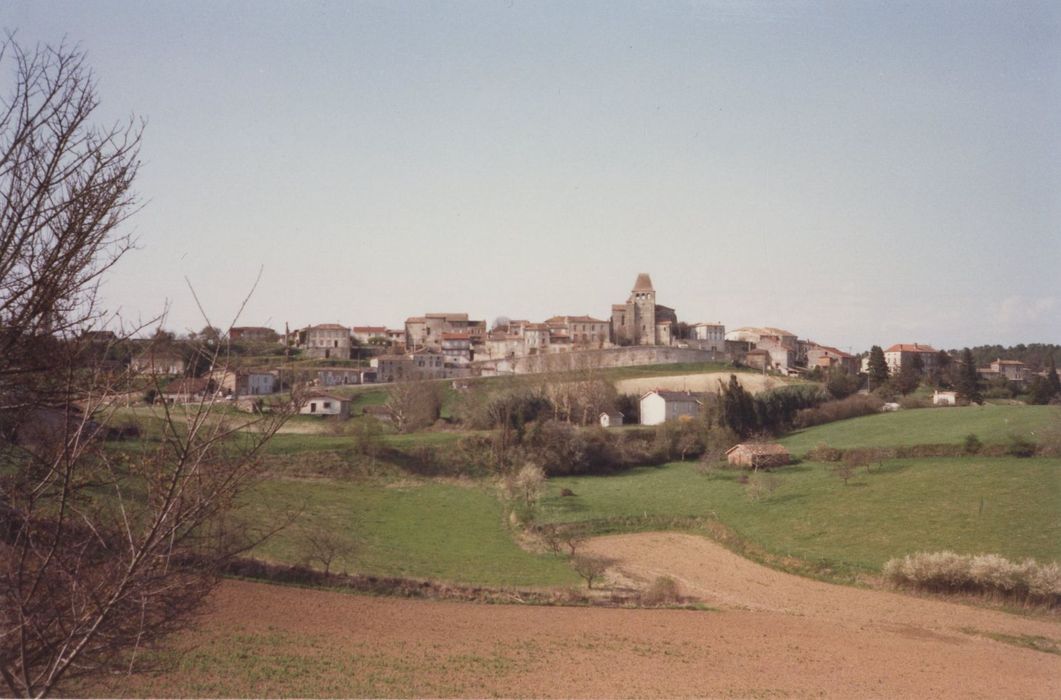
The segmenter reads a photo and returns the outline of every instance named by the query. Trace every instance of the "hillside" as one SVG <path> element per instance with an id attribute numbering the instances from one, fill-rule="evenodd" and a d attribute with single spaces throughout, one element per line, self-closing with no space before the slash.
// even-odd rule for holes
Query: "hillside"
<path id="1" fill-rule="evenodd" d="M 1048 406 L 1002 405 L 987 404 L 980 406 L 901 410 L 893 413 L 884 413 L 840 421 L 791 433 L 780 441 L 794 454 L 803 454 L 820 444 L 839 448 L 904 446 L 926 444 L 959 444 L 970 434 L 975 434 L 984 443 L 1003 443 L 1011 434 L 1018 434 L 1035 440 L 1061 431 L 1061 408 Z"/>

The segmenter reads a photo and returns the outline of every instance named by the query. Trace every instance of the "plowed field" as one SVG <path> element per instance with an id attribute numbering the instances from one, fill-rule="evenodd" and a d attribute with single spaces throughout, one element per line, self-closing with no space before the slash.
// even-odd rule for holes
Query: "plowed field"
<path id="1" fill-rule="evenodd" d="M 716 611 L 593 609 L 468 604 L 375 598 L 232 581 L 223 584 L 199 630 L 178 640 L 184 655 L 169 654 L 167 671 L 118 679 L 116 685 L 91 689 L 95 693 L 127 695 L 318 696 L 761 697 L 1061 697 L 1061 656 L 1022 645 L 1056 646 L 1061 640 L 1061 624 L 952 603 L 830 585 L 784 574 L 753 564 L 702 538 L 669 532 L 595 539 L 589 548 L 617 559 L 616 575 L 647 580 L 664 573 L 679 579 L 684 592 L 701 598 Z"/>

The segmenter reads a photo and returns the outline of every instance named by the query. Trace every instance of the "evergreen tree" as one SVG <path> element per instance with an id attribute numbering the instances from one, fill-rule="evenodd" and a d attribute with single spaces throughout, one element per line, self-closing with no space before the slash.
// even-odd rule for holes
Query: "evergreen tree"
<path id="1" fill-rule="evenodd" d="M 1051 390 L 1050 394 L 1052 398 L 1061 395 L 1061 378 L 1059 378 L 1055 362 L 1053 355 L 1051 355 L 1046 370 L 1046 378 L 1047 384 Z"/>
<path id="2" fill-rule="evenodd" d="M 969 348 L 965 348 L 963 351 L 955 388 L 959 399 L 967 400 L 972 403 L 983 404 L 983 399 L 979 387 L 979 378 L 976 369 L 976 363 Z"/>
<path id="3" fill-rule="evenodd" d="M 875 345 L 870 350 L 868 366 L 869 384 L 870 389 L 875 389 L 883 385 L 888 381 L 889 373 L 887 364 L 882 347 Z"/>

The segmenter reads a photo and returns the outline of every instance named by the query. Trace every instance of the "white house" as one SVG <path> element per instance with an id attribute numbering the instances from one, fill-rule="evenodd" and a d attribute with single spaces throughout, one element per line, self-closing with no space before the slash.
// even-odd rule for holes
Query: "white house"
<path id="1" fill-rule="evenodd" d="M 605 428 L 617 426 L 621 426 L 623 423 L 623 413 L 616 411 L 611 411 L 609 412 L 602 412 L 599 417 L 599 422 L 601 426 Z"/>
<path id="2" fill-rule="evenodd" d="M 304 415 L 337 416 L 344 418 L 349 418 L 351 401 L 346 399 L 322 392 L 318 392 L 305 397 L 299 413 Z"/>
<path id="3" fill-rule="evenodd" d="M 669 420 L 675 420 L 685 416 L 694 417 L 699 415 L 703 403 L 694 393 L 679 391 L 653 390 L 643 395 L 640 400 L 640 407 L 641 425 L 657 425 Z"/>

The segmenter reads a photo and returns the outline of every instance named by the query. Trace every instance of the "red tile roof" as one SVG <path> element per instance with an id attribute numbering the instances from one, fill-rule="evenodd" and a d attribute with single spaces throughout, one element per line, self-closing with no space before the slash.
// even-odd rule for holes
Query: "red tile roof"
<path id="1" fill-rule="evenodd" d="M 925 353 L 935 353 L 938 351 L 930 346 L 915 343 L 913 344 L 896 344 L 888 348 L 885 352 L 902 352 Z"/>

